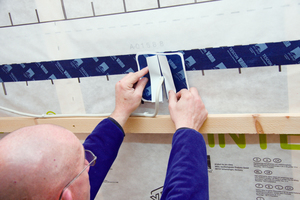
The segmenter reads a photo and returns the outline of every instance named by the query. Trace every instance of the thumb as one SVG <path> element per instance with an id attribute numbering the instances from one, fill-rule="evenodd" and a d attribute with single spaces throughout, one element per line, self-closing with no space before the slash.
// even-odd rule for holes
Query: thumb
<path id="1" fill-rule="evenodd" d="M 170 90 L 169 93 L 169 105 L 171 106 L 175 104 L 177 102 L 177 98 L 175 92 L 172 90 Z"/>
<path id="2" fill-rule="evenodd" d="M 140 79 L 137 84 L 135 88 L 135 92 L 139 94 L 141 94 L 143 91 L 148 81 L 148 78 L 144 77 L 145 78 Z"/>

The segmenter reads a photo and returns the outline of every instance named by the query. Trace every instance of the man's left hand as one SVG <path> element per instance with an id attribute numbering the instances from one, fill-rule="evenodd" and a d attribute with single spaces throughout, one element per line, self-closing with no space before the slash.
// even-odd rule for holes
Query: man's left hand
<path id="1" fill-rule="evenodd" d="M 140 104 L 141 103 L 142 93 L 148 80 L 147 78 L 142 78 L 143 76 L 149 72 L 148 67 L 146 67 L 139 71 L 134 73 L 130 73 L 128 74 L 116 84 L 115 88 L 115 92 L 116 104 L 114 112 L 112 113 L 110 117 L 114 118 L 122 127 L 124 126 L 127 120 L 131 114 Z"/>

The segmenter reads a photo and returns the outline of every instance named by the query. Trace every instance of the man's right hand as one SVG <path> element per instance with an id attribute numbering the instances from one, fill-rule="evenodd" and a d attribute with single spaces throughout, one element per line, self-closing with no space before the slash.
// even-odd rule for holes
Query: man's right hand
<path id="1" fill-rule="evenodd" d="M 183 89 L 177 93 L 176 92 L 176 95 L 174 91 L 170 91 L 169 96 L 169 109 L 172 121 L 173 121 L 176 127 L 176 129 L 183 128 L 190 128 L 199 131 L 199 130 L 203 124 L 207 117 L 208 113 L 201 98 L 198 93 L 197 89 L 193 87 L 189 90 Z"/>

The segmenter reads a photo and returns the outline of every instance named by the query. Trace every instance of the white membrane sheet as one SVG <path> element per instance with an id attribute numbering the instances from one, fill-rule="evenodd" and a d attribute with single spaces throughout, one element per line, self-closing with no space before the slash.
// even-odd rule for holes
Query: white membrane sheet
<path id="1" fill-rule="evenodd" d="M 84 16 L 88 18 L 15 26 L 26 22 L 20 20 L 24 20 L 28 23 L 38 22 L 22 16 L 15 12 L 10 13 L 14 26 L 8 26 L 0 28 L 0 39 L 1 47 L 0 64 L 46 61 L 112 55 L 134 54 L 144 51 L 150 51 L 154 52 L 184 50 L 200 48 L 240 45 L 259 43 L 298 40 L 300 23 L 300 9 L 299 0 L 269 0 L 265 1 L 257 0 L 251 1 L 227 0 L 211 1 L 204 3 L 191 4 L 183 6 L 178 6 L 142 11 L 94 17 L 89 17 L 93 14 L 90 5 L 86 3 L 79 9 L 70 10 L 76 5 L 82 5 L 83 1 L 77 4 L 73 1 L 72 6 L 67 7 L 70 1 L 65 1 L 65 8 L 67 15 L 74 17 Z M 7 5 L 13 5 L 5 1 L 5 6 L 0 8 L 0 15 L 7 16 L 5 21 L 9 18 Z M 63 12 L 53 5 L 54 12 Z M 36 8 L 36 3 L 32 1 L 29 5 Z M 31 8 L 32 14 L 27 16 L 35 16 L 35 10 Z M 90 14 L 85 13 L 86 8 Z"/>
<path id="2" fill-rule="evenodd" d="M 210 199 L 230 199 L 237 200 L 241 199 L 250 200 L 254 199 L 275 200 L 295 200 L 300 198 L 299 169 L 300 165 L 299 160 L 299 135 L 292 138 L 288 138 L 290 143 L 285 143 L 281 136 L 277 135 L 271 135 L 265 136 L 241 134 L 221 134 L 217 135 L 204 135 L 207 145 L 209 175 Z M 172 134 L 168 135 L 127 135 L 125 141 L 121 147 L 119 155 L 108 174 L 97 196 L 97 200 L 120 199 L 124 198 L 158 200 L 160 199 L 166 171 L 169 153 L 171 148 Z M 291 147 L 292 142 L 296 144 L 292 150 L 285 149 Z"/>

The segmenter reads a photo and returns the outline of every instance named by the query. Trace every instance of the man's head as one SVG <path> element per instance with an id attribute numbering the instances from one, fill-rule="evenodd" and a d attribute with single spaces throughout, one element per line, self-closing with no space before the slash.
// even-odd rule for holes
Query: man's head
<path id="1" fill-rule="evenodd" d="M 0 142 L 0 199 L 58 199 L 65 186 L 79 173 L 83 170 L 86 164 L 83 147 L 73 133 L 61 127 L 50 125 L 38 125 L 36 126 L 26 127 L 13 132 L 5 137 Z M 88 170 L 85 170 L 67 189 L 63 195 L 63 199 L 89 199 L 89 187 Z"/>

